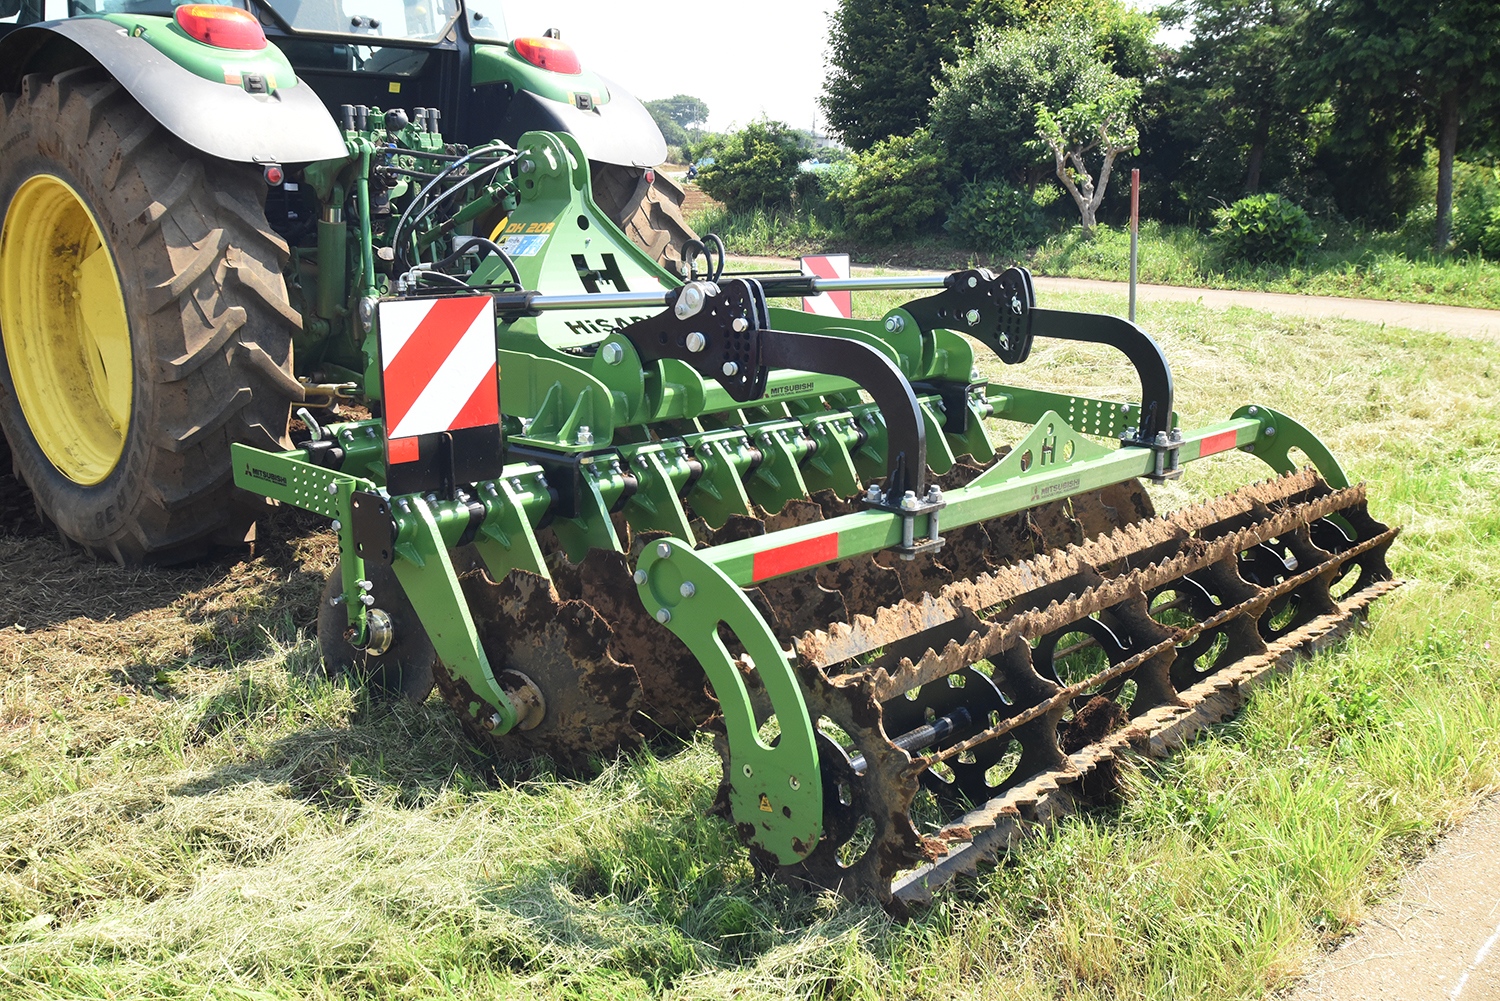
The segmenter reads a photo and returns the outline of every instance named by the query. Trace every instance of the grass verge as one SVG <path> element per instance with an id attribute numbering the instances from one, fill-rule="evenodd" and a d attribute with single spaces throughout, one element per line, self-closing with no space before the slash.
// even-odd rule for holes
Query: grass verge
<path id="1" fill-rule="evenodd" d="M 1375 515 L 1406 527 L 1392 558 L 1410 584 L 1376 606 L 1370 630 L 1259 691 L 1244 713 L 1164 763 L 1134 769 L 1121 806 L 1068 822 L 1005 865 L 951 891 L 916 921 L 896 926 L 881 911 L 757 884 L 725 825 L 703 818 L 719 766 L 703 739 L 672 755 L 605 762 L 594 782 L 562 781 L 543 763 L 497 770 L 473 753 L 443 706 L 386 703 L 318 677 L 310 635 L 319 583 L 334 553 L 315 523 L 284 514 L 267 527 L 268 545 L 254 560 L 178 571 L 126 571 L 85 561 L 37 533 L 0 535 L 0 997 L 21 1000 L 63 998 L 1035 998 L 1260 998 L 1284 986 L 1317 948 L 1336 939 L 1438 833 L 1500 782 L 1500 512 L 1497 347 L 1433 334 L 1168 303 L 1144 303 L 1140 315 L 1173 360 L 1180 409 L 1189 425 L 1215 419 L 1251 401 L 1288 411 L 1323 435 L 1355 478 L 1371 481 Z M 1133 392 L 1133 374 L 1104 350 L 1042 341 L 1025 367 L 990 372 L 1008 380 L 1112 398 Z M 1155 493 L 1162 510 L 1265 475 L 1252 457 L 1234 454 L 1190 466 L 1184 482 Z M 1048 306 L 1123 311 L 1119 298 L 1055 296 Z M 855 309 L 876 316 L 893 302 L 861 293 Z"/>

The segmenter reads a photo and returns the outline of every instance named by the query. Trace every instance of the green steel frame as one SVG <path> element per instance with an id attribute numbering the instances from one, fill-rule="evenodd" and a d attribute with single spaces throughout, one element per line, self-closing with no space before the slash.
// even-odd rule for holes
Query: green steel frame
<path id="1" fill-rule="evenodd" d="M 385 493 L 385 429 L 379 419 L 337 423 L 319 430 L 344 453 L 337 469 L 318 464 L 311 448 L 275 453 L 234 445 L 237 486 L 332 518 L 341 544 L 344 604 L 355 645 L 367 642 L 370 601 L 365 573 L 372 543 L 355 529 L 361 504 L 378 504 L 391 536 L 378 540 L 441 660 L 488 705 L 469 707 L 504 734 L 518 716 L 479 640 L 449 550 L 470 540 L 493 579 L 515 569 L 548 574 L 537 533 L 545 522 L 574 562 L 596 547 L 624 551 L 611 515 L 619 511 L 634 529 L 669 533 L 641 554 L 634 575 L 644 608 L 685 643 L 702 666 L 723 709 L 730 755 L 732 813 L 754 844 L 786 864 L 807 856 L 819 841 L 823 797 L 813 728 L 791 658 L 744 590 L 760 581 L 901 545 L 905 531 L 921 538 L 1161 472 L 1162 452 L 1131 441 L 1132 405 L 973 381 L 974 343 L 945 329 L 925 329 L 903 308 L 875 321 L 827 319 L 787 309 L 770 309 L 772 328 L 846 338 L 880 350 L 914 385 L 931 468 L 940 475 L 965 453 L 987 463 L 996 455 L 987 426 L 1010 424 L 1010 451 L 966 487 L 946 492 L 941 509 L 909 515 L 879 507 L 730 544 L 700 548 L 688 511 L 719 528 L 733 515 L 774 512 L 825 487 L 847 497 L 888 473 L 887 417 L 848 380 L 794 370 L 771 371 L 764 398 L 744 404 L 679 360 L 644 362 L 622 327 L 662 311 L 664 305 L 619 305 L 626 292 L 648 303 L 682 284 L 641 254 L 590 201 L 586 158 L 571 137 L 530 133 L 522 140 L 515 176 L 475 184 L 439 232 L 413 232 L 413 253 L 436 257 L 441 238 L 471 230 L 474 220 L 508 212 L 504 231 L 517 235 L 515 264 L 524 287 L 573 298 L 564 309 L 503 309 L 496 333 L 505 438 L 513 460 L 497 478 L 464 486 L 464 496 Z M 317 279 L 304 278 L 304 298 L 318 312 L 305 323 L 305 349 L 325 368 L 347 374 L 368 399 L 379 399 L 376 299 L 391 295 L 397 276 L 380 274 L 378 249 L 394 238 L 394 223 L 372 215 L 369 191 L 375 160 L 432 172 L 441 162 L 422 156 L 443 148 L 435 137 L 410 128 L 400 136 L 347 132 L 348 157 L 310 166 L 305 174 L 327 206 L 343 206 L 352 191 L 356 217 L 345 222 L 327 211 L 315 247 L 297 252 L 316 265 Z M 1308 429 L 1270 408 L 1247 406 L 1226 420 L 1185 431 L 1170 417 L 1175 468 L 1232 448 L 1254 453 L 1279 473 L 1292 469 L 1299 449 L 1335 488 L 1348 482 L 1334 458 Z M 740 665 L 721 639 L 721 626 L 733 634 L 765 684 L 781 733 L 774 746 L 761 739 Z M 560 468 L 576 478 L 569 512 L 559 512 L 554 477 Z M 493 255 L 478 265 L 468 282 L 477 286 L 507 277 Z M 937 384 L 968 386 L 958 397 L 920 388 Z"/>

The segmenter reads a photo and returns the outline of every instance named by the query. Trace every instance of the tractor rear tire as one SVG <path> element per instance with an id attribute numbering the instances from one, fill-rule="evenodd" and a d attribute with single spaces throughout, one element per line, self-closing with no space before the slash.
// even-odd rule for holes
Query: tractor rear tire
<path id="1" fill-rule="evenodd" d="M 179 562 L 199 557 L 216 545 L 244 541 L 260 505 L 233 487 L 230 445 L 237 441 L 268 449 L 287 448 L 289 404 L 304 397 L 292 367 L 292 339 L 301 319 L 289 304 L 282 270 L 289 250 L 264 219 L 264 181 L 257 166 L 219 161 L 183 144 L 142 109 L 119 84 L 97 67 L 80 67 L 54 75 L 27 74 L 18 93 L 0 93 L 0 373 L 0 419 L 18 476 L 32 489 L 38 510 L 79 546 L 124 564 Z"/>
<path id="2" fill-rule="evenodd" d="M 591 161 L 592 193 L 595 203 L 649 256 L 665 267 L 669 261 L 680 261 L 685 243 L 698 238 L 681 213 L 686 194 L 682 188 L 660 171 Z"/>

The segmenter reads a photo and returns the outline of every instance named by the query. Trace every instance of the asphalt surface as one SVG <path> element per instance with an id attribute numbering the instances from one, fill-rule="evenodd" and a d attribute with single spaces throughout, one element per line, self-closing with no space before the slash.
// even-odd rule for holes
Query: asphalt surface
<path id="1" fill-rule="evenodd" d="M 1240 306 L 1288 315 L 1342 318 L 1423 331 L 1446 333 L 1500 342 L 1500 311 L 1475 308 L 1324 296 L 1313 296 L 1247 291 L 1188 288 L 1139 284 L 1137 288 L 1137 302 L 1195 301 L 1212 308 Z M 1128 295 L 1128 284 L 1087 279 L 1036 277 L 1034 281 L 1039 291 L 1054 290 L 1089 291 Z"/>
<path id="2" fill-rule="evenodd" d="M 1351 298 L 1137 284 L 1137 302 L 1197 302 L 1214 309 L 1240 306 L 1288 315 L 1350 319 L 1421 331 L 1444 333 L 1491 341 L 1500 341 L 1500 310 Z M 1128 296 L 1128 283 L 1087 279 L 1033 276 L 1038 291 L 1085 291 Z M 798 268 L 797 259 L 762 257 L 731 257 L 729 262 L 767 268 Z M 946 272 L 905 269 L 885 269 L 887 273 L 916 274 L 941 274 Z M 854 264 L 854 271 L 861 276 L 870 272 L 869 265 Z"/>

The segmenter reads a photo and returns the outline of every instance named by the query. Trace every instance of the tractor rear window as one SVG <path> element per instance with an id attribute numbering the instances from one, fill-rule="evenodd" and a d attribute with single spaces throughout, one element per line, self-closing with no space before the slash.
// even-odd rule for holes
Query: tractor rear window
<path id="1" fill-rule="evenodd" d="M 436 41 L 444 35 L 458 12 L 457 0 L 267 0 L 266 4 L 289 23 L 294 30 L 382 38 Z"/>

